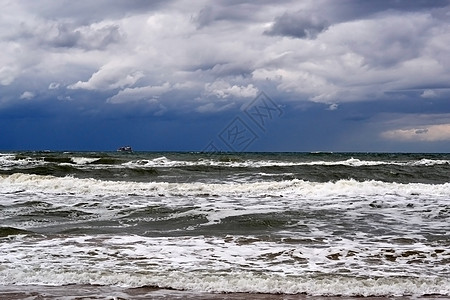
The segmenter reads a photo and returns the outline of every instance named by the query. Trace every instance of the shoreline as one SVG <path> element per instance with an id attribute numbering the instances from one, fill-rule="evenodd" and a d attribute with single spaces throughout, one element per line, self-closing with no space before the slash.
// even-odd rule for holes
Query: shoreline
<path id="1" fill-rule="evenodd" d="M 213 293 L 190 291 L 184 291 L 151 287 L 128 288 L 113 286 L 83 285 L 50 286 L 42 285 L 0 285 L 0 299 L 9 300 L 32 299 L 118 299 L 196 299 L 203 300 L 210 299 L 215 300 L 223 299 L 236 300 L 240 299 L 253 300 L 323 300 L 383 300 L 387 299 L 394 300 L 400 300 L 413 299 L 428 300 L 445 299 L 446 296 L 437 295 L 421 296 L 351 296 L 317 296 L 302 294 L 280 294 L 246 293 Z"/>

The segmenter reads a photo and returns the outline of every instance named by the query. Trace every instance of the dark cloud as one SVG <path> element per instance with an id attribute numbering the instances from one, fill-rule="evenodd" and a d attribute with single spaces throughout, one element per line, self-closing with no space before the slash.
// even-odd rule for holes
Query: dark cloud
<path id="1" fill-rule="evenodd" d="M 297 11 L 299 12 L 291 13 L 287 12 L 280 16 L 275 19 L 274 23 L 269 30 L 263 32 L 268 35 L 272 35 L 287 36 L 297 38 L 306 38 L 311 39 L 316 38 L 317 35 L 322 32 L 328 28 L 328 22 L 324 19 L 317 15 L 303 11 Z"/>
<path id="2" fill-rule="evenodd" d="M 333 21 L 338 22 L 363 18 L 376 14 L 384 13 L 405 12 L 410 12 L 437 9 L 450 5 L 450 0 L 413 0 L 415 1 L 407 0 L 379 0 L 375 1 L 359 0 L 343 0 L 341 1 L 329 1 L 324 9 L 333 19 Z"/>
<path id="3" fill-rule="evenodd" d="M 450 1 L 354 0 L 275 1 L 221 0 L 213 1 L 165 0 L 27 1 L 4 1 L 0 23 L 0 115 L 1 131 L 0 148 L 9 147 L 15 135 L 56 145 L 77 146 L 71 135 L 92 140 L 85 148 L 101 147 L 103 135 L 113 143 L 137 131 L 133 145 L 145 140 L 144 126 L 154 137 L 144 148 L 170 149 L 164 143 L 171 140 L 187 146 L 186 136 L 201 136 L 212 127 L 218 133 L 237 113 L 262 90 L 287 110 L 279 124 L 279 150 L 322 148 L 330 148 L 340 140 L 342 147 L 367 144 L 366 150 L 383 149 L 370 147 L 381 131 L 396 132 L 407 126 L 419 130 L 427 127 L 425 121 L 415 126 L 416 116 L 426 112 L 428 120 L 448 112 L 448 88 L 450 79 L 448 20 Z M 406 119 L 392 128 L 393 117 L 379 117 L 393 113 Z M 46 139 L 43 135 L 54 127 L 59 129 L 58 134 Z M 305 139 L 296 139 L 297 131 L 288 128 L 305 128 L 300 135 Z M 183 129 L 183 124 L 192 124 L 192 134 Z M 124 133 L 120 136 L 113 136 L 118 127 Z M 158 144 L 158 139 L 165 134 L 168 139 Z M 90 133 L 93 128 L 104 128 L 98 133 Z M 200 139 L 193 149 L 204 146 Z M 446 114 L 441 123 L 450 123 Z M 313 133 L 307 128 L 318 128 Z M 336 134 L 330 139 L 329 131 Z"/>
<path id="4" fill-rule="evenodd" d="M 121 18 L 122 17 L 134 14 L 143 14 L 158 10 L 159 9 L 164 6 L 169 5 L 174 1 L 170 0 L 154 0 L 150 1 L 144 0 L 129 0 L 125 1 L 119 0 L 106 0 L 84 1 L 78 1 L 62 0 L 57 2 L 50 0 L 43 0 L 41 1 L 26 1 L 26 7 L 28 7 L 29 11 L 48 19 L 71 20 L 76 20 L 81 24 L 87 24 L 107 19 Z"/>
<path id="5" fill-rule="evenodd" d="M 118 25 L 107 25 L 100 28 L 96 29 L 89 28 L 86 32 L 82 33 L 77 45 L 78 46 L 85 49 L 103 49 L 111 44 L 115 44 L 120 42 L 124 37 L 121 33 Z"/>
<path id="6" fill-rule="evenodd" d="M 434 1 L 420 0 L 416 1 L 404 0 L 379 0 L 375 1 L 359 0 L 344 0 L 340 1 L 326 1 L 317 4 L 322 7 L 312 7 L 311 10 L 302 10 L 295 12 L 287 12 L 275 18 L 274 22 L 269 30 L 263 32 L 268 35 L 287 36 L 297 38 L 314 38 L 333 24 L 347 21 L 360 19 L 384 13 L 389 14 L 425 11 L 432 11 L 436 10 L 435 14 L 439 14 L 439 9 L 450 5 L 450 0 L 438 0 Z M 407 47 L 404 49 L 411 49 Z"/>
<path id="7" fill-rule="evenodd" d="M 379 0 L 375 1 L 357 0 L 344 0 L 339 3 L 347 7 L 351 11 L 355 13 L 362 14 L 366 14 L 389 10 L 410 11 L 416 11 L 426 9 L 438 8 L 446 6 L 450 4 L 450 1 L 446 0 L 413 0 L 415 1 L 407 0 Z"/>
<path id="8" fill-rule="evenodd" d="M 68 48 L 76 46 L 79 42 L 81 38 L 81 33 L 78 31 L 76 31 L 71 28 L 67 24 L 61 23 L 56 25 L 56 35 L 49 41 L 51 46 L 58 47 L 68 47 Z"/>
<path id="9" fill-rule="evenodd" d="M 219 77 L 230 76 L 250 76 L 253 70 L 254 70 L 253 66 L 249 63 L 245 64 L 246 63 L 242 63 L 230 62 L 231 63 L 220 64 L 216 64 L 211 70 L 212 74 L 213 74 Z"/>
<path id="10" fill-rule="evenodd" d="M 262 8 L 250 3 L 237 3 L 233 4 L 229 3 L 225 3 L 228 5 L 208 5 L 202 8 L 197 15 L 192 18 L 193 22 L 196 24 L 198 29 L 208 26 L 215 22 L 227 20 L 228 21 L 240 22 L 252 20 L 252 17 L 257 10 Z"/>
<path id="11" fill-rule="evenodd" d="M 213 11 L 213 7 L 211 6 L 207 6 L 200 10 L 198 14 L 193 20 L 197 25 L 198 28 L 201 28 L 210 24 L 214 21 L 218 19 L 218 18 L 217 14 Z"/>
<path id="12" fill-rule="evenodd" d="M 192 67 L 187 70 L 193 72 L 198 71 L 209 74 L 215 77 L 238 76 L 247 77 L 245 76 L 250 76 L 254 69 L 254 68 L 250 62 L 243 63 L 241 62 L 226 62 L 222 63 L 218 63 L 197 65 Z"/>
<path id="13" fill-rule="evenodd" d="M 254 21 L 258 19 L 258 12 L 262 11 L 269 6 L 273 5 L 278 6 L 292 2 L 289 0 L 280 0 L 275 3 L 271 0 L 261 0 L 257 1 L 241 0 L 219 0 L 211 2 L 205 6 L 196 14 L 192 17 L 192 21 L 196 24 L 198 29 L 208 26 L 218 21 L 246 22 Z"/>
<path id="14" fill-rule="evenodd" d="M 111 44 L 119 43 L 124 37 L 118 25 L 110 24 L 91 26 L 77 26 L 73 23 L 65 22 L 56 22 L 49 21 L 42 23 L 39 27 L 33 26 L 36 24 L 30 24 L 22 23 L 20 28 L 16 34 L 10 37 L 10 40 L 28 43 L 40 48 L 78 48 L 86 50 L 92 50 L 96 49 L 100 50 L 104 49 Z"/>

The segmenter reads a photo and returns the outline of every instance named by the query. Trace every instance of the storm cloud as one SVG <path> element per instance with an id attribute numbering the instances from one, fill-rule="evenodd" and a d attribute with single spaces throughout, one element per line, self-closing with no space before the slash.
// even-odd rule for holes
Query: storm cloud
<path id="1" fill-rule="evenodd" d="M 189 1 L 183 0 L 161 1 L 45 1 L 3 1 L 0 22 L 0 116 L 12 111 L 17 114 L 31 104 L 48 115 L 61 116 L 70 110 L 100 118 L 120 118 L 145 113 L 150 118 L 199 120 L 238 114 L 248 101 L 264 90 L 282 106 L 291 109 L 293 118 L 317 104 L 329 115 L 339 116 L 322 122 L 341 122 L 364 114 L 365 124 L 373 137 L 392 141 L 395 134 L 412 135 L 418 143 L 434 140 L 423 136 L 440 136 L 439 141 L 445 140 L 450 108 L 445 105 L 450 95 L 450 60 L 448 55 L 450 42 L 450 1 L 393 1 L 333 0 L 303 1 Z M 440 123 L 418 124 L 411 123 L 399 125 L 385 117 L 391 108 L 390 103 L 403 103 L 405 117 L 422 113 L 441 115 Z M 361 107 L 360 103 L 370 106 L 377 102 L 380 109 L 370 113 L 344 112 L 351 107 Z M 429 131 L 418 134 L 424 127 Z M 418 107 L 414 112 L 407 108 Z"/>
<path id="2" fill-rule="evenodd" d="M 275 19 L 274 23 L 269 30 L 265 31 L 266 34 L 271 35 L 287 36 L 299 38 L 307 38 L 311 39 L 316 37 L 320 33 L 328 28 L 328 22 L 317 15 L 303 11 L 299 11 L 295 13 L 289 13 L 287 12 L 280 16 Z"/>

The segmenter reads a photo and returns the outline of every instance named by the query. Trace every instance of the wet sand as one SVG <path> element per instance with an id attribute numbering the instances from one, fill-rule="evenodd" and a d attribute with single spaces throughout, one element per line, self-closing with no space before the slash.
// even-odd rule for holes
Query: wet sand
<path id="1" fill-rule="evenodd" d="M 416 297 L 412 296 L 392 297 L 352 297 L 344 296 L 340 297 L 332 296 L 331 297 L 321 296 L 300 295 L 272 294 L 232 293 L 222 294 L 191 292 L 193 291 L 181 291 L 162 289 L 150 287 L 136 288 L 123 288 L 106 286 L 84 285 L 70 285 L 66 286 L 0 286 L 0 299 L 4 300 L 33 299 L 39 300 L 46 299 L 139 299 L 196 299 L 203 300 L 210 299 L 215 300 L 224 299 L 239 300 L 237 299 L 256 300 L 293 300 L 297 299 L 302 300 L 356 300 L 360 299 L 369 300 L 384 300 L 388 299 L 395 300 L 417 299 L 424 300 L 446 299 L 440 296 L 430 296 Z"/>

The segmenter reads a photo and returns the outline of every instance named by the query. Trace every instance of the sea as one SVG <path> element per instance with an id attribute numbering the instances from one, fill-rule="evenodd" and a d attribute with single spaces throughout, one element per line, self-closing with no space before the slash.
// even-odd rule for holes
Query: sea
<path id="1" fill-rule="evenodd" d="M 162 152 L 9 152 L 0 152 L 0 299 L 359 299 L 450 299 L 450 154 L 364 153 L 238 153 Z"/>

